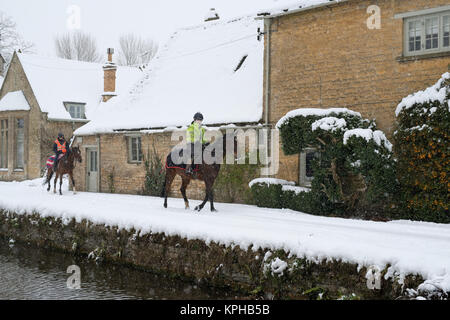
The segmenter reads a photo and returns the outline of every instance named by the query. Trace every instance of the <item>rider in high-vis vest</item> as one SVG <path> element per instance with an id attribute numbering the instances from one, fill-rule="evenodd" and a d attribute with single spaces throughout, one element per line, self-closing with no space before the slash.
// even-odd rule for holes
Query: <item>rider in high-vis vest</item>
<path id="1" fill-rule="evenodd" d="M 66 154 L 68 150 L 68 144 L 64 137 L 64 136 L 61 132 L 60 134 L 59 132 L 58 137 L 55 141 L 53 146 L 53 150 L 55 154 L 55 158 L 53 168 L 55 170 L 57 168 L 58 160 L 60 154 Z"/>
<path id="2" fill-rule="evenodd" d="M 193 164 L 197 164 L 202 163 L 202 153 L 195 153 L 194 150 L 198 150 L 202 151 L 203 145 L 207 142 L 205 139 L 205 128 L 202 127 L 203 115 L 200 113 L 196 113 L 194 116 L 194 120 L 191 124 L 187 129 L 186 133 L 187 143 L 190 144 L 191 158 L 191 163 L 187 165 L 186 170 L 186 174 L 192 174 Z"/>

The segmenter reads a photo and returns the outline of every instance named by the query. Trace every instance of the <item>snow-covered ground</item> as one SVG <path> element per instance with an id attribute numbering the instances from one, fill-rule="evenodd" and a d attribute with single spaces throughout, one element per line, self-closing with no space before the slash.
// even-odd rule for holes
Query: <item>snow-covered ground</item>
<path id="1" fill-rule="evenodd" d="M 403 275 L 413 273 L 421 274 L 430 283 L 445 291 L 450 291 L 450 225 L 410 221 L 376 222 L 314 216 L 289 210 L 267 209 L 247 205 L 218 203 L 216 207 L 220 212 L 210 213 L 208 204 L 200 214 L 184 208 L 183 199 L 169 199 L 169 208 L 164 210 L 162 198 L 131 195 L 88 193 L 79 193 L 75 195 L 67 190 L 66 182 L 63 196 L 47 193 L 40 179 L 26 182 L 0 182 L 0 208 L 20 213 L 30 213 L 35 210 L 44 216 L 60 217 L 68 220 L 74 218 L 78 221 L 87 219 L 95 223 L 114 225 L 124 228 L 134 228 L 146 232 L 164 232 L 169 235 L 175 234 L 192 239 L 202 239 L 208 242 L 214 241 L 228 245 L 233 244 L 246 248 L 253 243 L 254 248 L 283 249 L 299 256 L 307 256 L 313 260 L 327 258 L 340 259 L 363 266 L 377 266 L 383 268 L 388 264 L 392 266 L 388 273 Z M 191 208 L 199 202 L 191 201 Z"/>

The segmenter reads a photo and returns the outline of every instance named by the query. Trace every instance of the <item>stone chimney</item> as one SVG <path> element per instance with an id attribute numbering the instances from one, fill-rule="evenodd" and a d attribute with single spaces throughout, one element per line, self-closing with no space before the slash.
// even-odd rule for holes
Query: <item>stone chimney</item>
<path id="1" fill-rule="evenodd" d="M 104 72 L 104 91 L 102 95 L 103 99 L 103 102 L 106 102 L 113 97 L 117 95 L 115 92 L 116 90 L 115 85 L 116 87 L 116 74 L 117 68 L 116 64 L 112 62 L 112 57 L 114 53 L 114 49 L 113 48 L 109 48 L 107 49 L 108 61 L 104 64 L 103 68 Z"/>
<path id="2" fill-rule="evenodd" d="M 208 12 L 205 17 L 205 22 L 212 21 L 220 19 L 220 18 L 216 11 L 215 12 L 215 8 L 211 8 Z"/>

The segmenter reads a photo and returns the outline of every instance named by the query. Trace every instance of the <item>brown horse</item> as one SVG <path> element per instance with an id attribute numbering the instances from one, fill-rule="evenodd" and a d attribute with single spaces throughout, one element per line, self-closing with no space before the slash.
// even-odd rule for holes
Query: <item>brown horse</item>
<path id="1" fill-rule="evenodd" d="M 47 191 L 50 191 L 50 180 L 55 172 L 54 187 L 54 193 L 56 193 L 56 184 L 59 177 L 60 179 L 60 185 L 59 192 L 62 196 L 62 189 L 61 191 L 62 183 L 62 179 L 64 174 L 69 174 L 72 183 L 74 194 L 76 194 L 75 182 L 73 176 L 73 171 L 77 160 L 80 164 L 82 162 L 82 158 L 81 153 L 79 147 L 74 147 L 69 149 L 65 156 L 58 161 L 57 168 L 47 168 L 47 175 L 44 184 L 48 184 Z"/>
<path id="2" fill-rule="evenodd" d="M 204 181 L 205 185 L 205 197 L 203 201 L 200 205 L 196 206 L 194 210 L 201 211 L 209 199 L 211 207 L 211 212 L 217 211 L 214 207 L 213 198 L 214 200 L 213 188 L 214 182 L 218 175 L 220 168 L 220 163 L 206 164 L 204 161 L 198 168 L 194 170 L 193 174 L 186 174 L 185 169 L 181 166 L 173 166 L 168 167 L 167 163 L 172 163 L 172 153 L 167 156 L 166 163 L 166 173 L 164 185 L 162 192 L 162 197 L 164 197 L 164 207 L 167 208 L 167 197 L 170 191 L 171 185 L 177 174 L 182 178 L 181 192 L 185 203 L 185 208 L 189 210 L 189 202 L 186 195 L 186 190 L 189 184 L 192 179 Z M 211 147 L 217 150 L 221 145 L 223 149 L 222 155 L 225 156 L 227 149 L 227 137 L 233 139 L 233 144 L 234 148 L 233 152 L 234 158 L 236 158 L 237 152 L 237 139 L 235 134 L 223 135 L 222 139 L 212 143 Z"/>

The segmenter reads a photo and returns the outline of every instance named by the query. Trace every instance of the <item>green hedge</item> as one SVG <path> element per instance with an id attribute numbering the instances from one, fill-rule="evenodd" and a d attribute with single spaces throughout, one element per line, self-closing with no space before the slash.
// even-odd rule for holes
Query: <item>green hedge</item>
<path id="1" fill-rule="evenodd" d="M 402 218 L 450 223 L 449 205 L 450 201 L 450 114 L 449 110 L 450 94 L 450 74 L 446 73 L 436 85 L 427 89 L 423 92 L 408 97 L 400 103 L 397 109 L 397 130 L 395 134 L 395 150 L 398 160 L 397 172 L 401 188 L 399 203 L 400 208 L 399 213 Z M 428 99 L 421 98 L 426 94 Z"/>
<path id="2" fill-rule="evenodd" d="M 311 214 L 324 214 L 326 210 L 320 201 L 317 201 L 316 197 L 310 192 L 297 192 L 289 190 L 283 190 L 283 184 L 254 183 L 251 188 L 255 204 L 259 207 L 274 208 L 282 209 L 284 208 Z"/>
<path id="3" fill-rule="evenodd" d="M 393 205 L 393 198 L 398 189 L 398 182 L 395 177 L 395 161 L 392 150 L 392 145 L 386 138 L 383 132 L 378 130 L 374 121 L 362 118 L 360 114 L 346 109 L 300 109 L 294 111 L 280 121 L 277 125 L 280 131 L 283 151 L 287 155 L 302 153 L 306 148 L 315 148 L 321 156 L 312 163 L 314 174 L 310 197 L 315 197 L 314 213 L 347 216 L 367 216 L 367 212 L 371 211 L 375 214 L 389 210 Z"/>
<path id="4" fill-rule="evenodd" d="M 283 208 L 282 189 L 282 185 L 278 184 L 274 184 L 256 183 L 251 186 L 251 191 L 253 196 L 253 200 L 255 204 L 259 207 L 274 208 Z"/>

